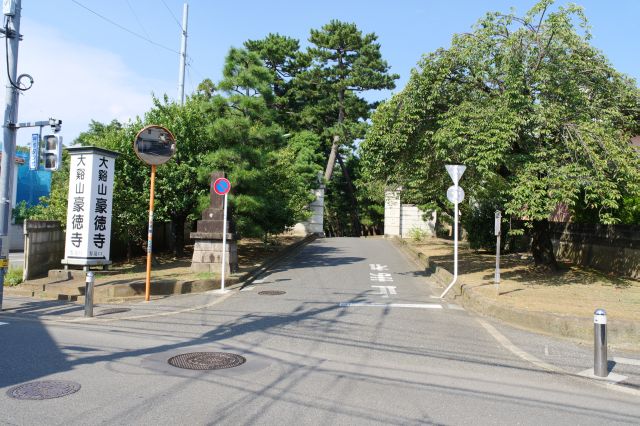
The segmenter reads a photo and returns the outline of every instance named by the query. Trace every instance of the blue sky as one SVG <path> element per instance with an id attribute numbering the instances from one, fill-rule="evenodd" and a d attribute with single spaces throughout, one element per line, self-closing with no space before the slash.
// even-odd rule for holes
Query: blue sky
<path id="1" fill-rule="evenodd" d="M 63 120 L 63 133 L 67 146 L 81 132 L 86 130 L 90 119 L 107 122 L 115 118 L 123 121 L 144 113 L 151 106 L 151 93 L 177 98 L 180 41 L 183 0 L 22 0 L 22 35 L 18 72 L 32 75 L 36 84 L 20 98 L 19 121 L 35 121 L 54 117 Z M 534 4 L 534 0 L 394 0 L 325 0 L 321 1 L 287 0 L 254 1 L 190 0 L 189 4 L 188 43 L 189 64 L 186 77 L 185 91 L 190 94 L 204 77 L 220 80 L 224 57 L 231 46 L 240 47 L 246 39 L 259 39 L 271 32 L 298 38 L 305 45 L 311 28 L 319 28 L 333 18 L 356 23 L 363 32 L 375 32 L 382 47 L 382 53 L 394 72 L 401 75 L 396 92 L 406 84 L 410 72 L 422 55 L 449 44 L 453 34 L 468 31 L 474 23 L 488 11 L 508 12 L 512 6 L 521 15 Z M 592 29 L 592 43 L 605 54 L 617 69 L 640 80 L 640 45 L 636 28 L 640 15 L 640 0 L 574 0 L 584 8 Z M 21 130 L 18 135 L 18 145 L 27 145 L 31 131 Z M 128 30 L 123 29 L 100 18 L 85 8 L 90 9 Z M 388 97 L 390 92 L 369 96 L 376 99 Z M 134 32 L 156 43 L 152 44 L 130 33 Z M 570 3 L 563 0 L 556 0 L 556 6 Z"/>

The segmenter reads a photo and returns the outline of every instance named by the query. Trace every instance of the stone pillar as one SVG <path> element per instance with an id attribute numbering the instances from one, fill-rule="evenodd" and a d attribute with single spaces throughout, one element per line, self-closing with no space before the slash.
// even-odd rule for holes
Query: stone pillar
<path id="1" fill-rule="evenodd" d="M 313 234 L 324 237 L 324 230 L 323 226 L 324 214 L 324 203 L 325 187 L 322 183 L 323 175 L 321 171 L 318 175 L 319 188 L 312 190 L 315 199 L 308 207 L 311 213 L 309 220 L 302 222 L 296 224 L 292 230 L 294 234 L 308 235 Z"/>
<path id="2" fill-rule="evenodd" d="M 191 232 L 190 237 L 195 240 L 191 269 L 195 272 L 202 272 L 221 273 L 222 264 L 222 241 L 224 226 L 224 196 L 217 195 L 213 189 L 213 182 L 220 177 L 224 177 L 224 172 L 215 172 L 211 174 L 210 195 L 210 206 L 202 212 L 202 219 L 197 222 L 196 232 Z M 238 268 L 237 241 L 234 234 L 235 230 L 233 223 L 230 219 L 232 215 L 227 211 L 227 226 L 225 264 L 226 273 L 236 272 Z"/>
<path id="3" fill-rule="evenodd" d="M 384 228 L 384 232 L 385 236 L 401 236 L 402 229 L 401 218 L 401 208 L 400 195 L 401 191 L 399 190 L 385 191 L 385 205 Z"/>

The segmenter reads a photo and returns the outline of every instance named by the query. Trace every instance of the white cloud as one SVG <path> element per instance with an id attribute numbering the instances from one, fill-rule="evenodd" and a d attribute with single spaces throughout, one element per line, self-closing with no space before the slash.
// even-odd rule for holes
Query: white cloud
<path id="1" fill-rule="evenodd" d="M 70 145 L 80 133 L 87 130 L 91 119 L 107 123 L 114 119 L 124 121 L 143 115 L 151 106 L 151 94 L 160 95 L 173 90 L 171 83 L 146 78 L 134 71 L 135 64 L 127 64 L 117 54 L 66 40 L 60 31 L 36 23 L 24 18 L 21 23 L 21 33 L 26 34 L 19 48 L 18 74 L 27 73 L 34 78 L 34 86 L 20 97 L 18 122 L 45 120 L 51 117 L 63 120 L 62 131 L 66 145 Z M 18 145 L 28 144 L 32 132 L 26 129 L 18 132 Z M 7 71 L 0 69 L 4 85 Z"/>

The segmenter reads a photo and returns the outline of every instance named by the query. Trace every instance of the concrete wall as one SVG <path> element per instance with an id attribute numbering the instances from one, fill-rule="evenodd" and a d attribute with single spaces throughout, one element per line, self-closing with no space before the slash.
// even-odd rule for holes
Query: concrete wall
<path id="1" fill-rule="evenodd" d="M 414 205 L 410 204 L 402 204 L 400 198 L 401 191 L 385 191 L 385 205 L 384 234 L 387 236 L 399 236 L 403 238 L 410 238 L 413 230 L 419 230 L 430 237 L 436 236 L 435 228 L 437 216 L 435 212 L 432 212 L 431 217 L 428 221 L 423 220 L 424 212 Z"/>
<path id="2" fill-rule="evenodd" d="M 48 275 L 49 269 L 59 269 L 64 255 L 65 235 L 62 230 L 60 222 L 56 221 L 38 221 L 26 220 L 24 223 L 24 233 L 25 243 L 23 280 L 27 280 Z"/>
<path id="3" fill-rule="evenodd" d="M 14 252 L 17 251 L 24 251 L 24 228 L 23 224 L 10 224 L 9 229 L 10 247 L 10 251 Z"/>
<path id="4" fill-rule="evenodd" d="M 604 272 L 611 272 L 615 274 L 640 279 L 640 226 L 634 225 L 604 225 L 578 224 L 567 222 L 569 223 L 551 223 L 552 241 L 558 259 L 600 270 Z"/>

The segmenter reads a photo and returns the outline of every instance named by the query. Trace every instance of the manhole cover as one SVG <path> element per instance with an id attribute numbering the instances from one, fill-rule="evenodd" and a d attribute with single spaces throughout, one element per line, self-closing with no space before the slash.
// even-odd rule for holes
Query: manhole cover
<path id="1" fill-rule="evenodd" d="M 262 295 L 281 295 L 286 293 L 285 291 L 277 290 L 264 290 L 266 291 L 261 291 L 257 294 Z"/>
<path id="2" fill-rule="evenodd" d="M 81 388 L 81 385 L 75 382 L 69 381 L 55 381 L 42 381 L 32 382 L 17 386 L 12 388 L 7 391 L 8 396 L 16 399 L 27 400 L 41 400 L 61 397 L 75 393 Z"/>
<path id="3" fill-rule="evenodd" d="M 105 309 L 100 311 L 96 316 L 108 315 L 113 314 L 128 312 L 132 309 L 128 308 L 108 308 L 110 309 Z"/>
<path id="4" fill-rule="evenodd" d="M 211 370 L 231 368 L 239 366 L 246 362 L 245 358 L 236 354 L 221 352 L 196 352 L 192 353 L 181 354 L 173 357 L 168 360 L 169 364 L 179 368 L 197 370 Z"/>

